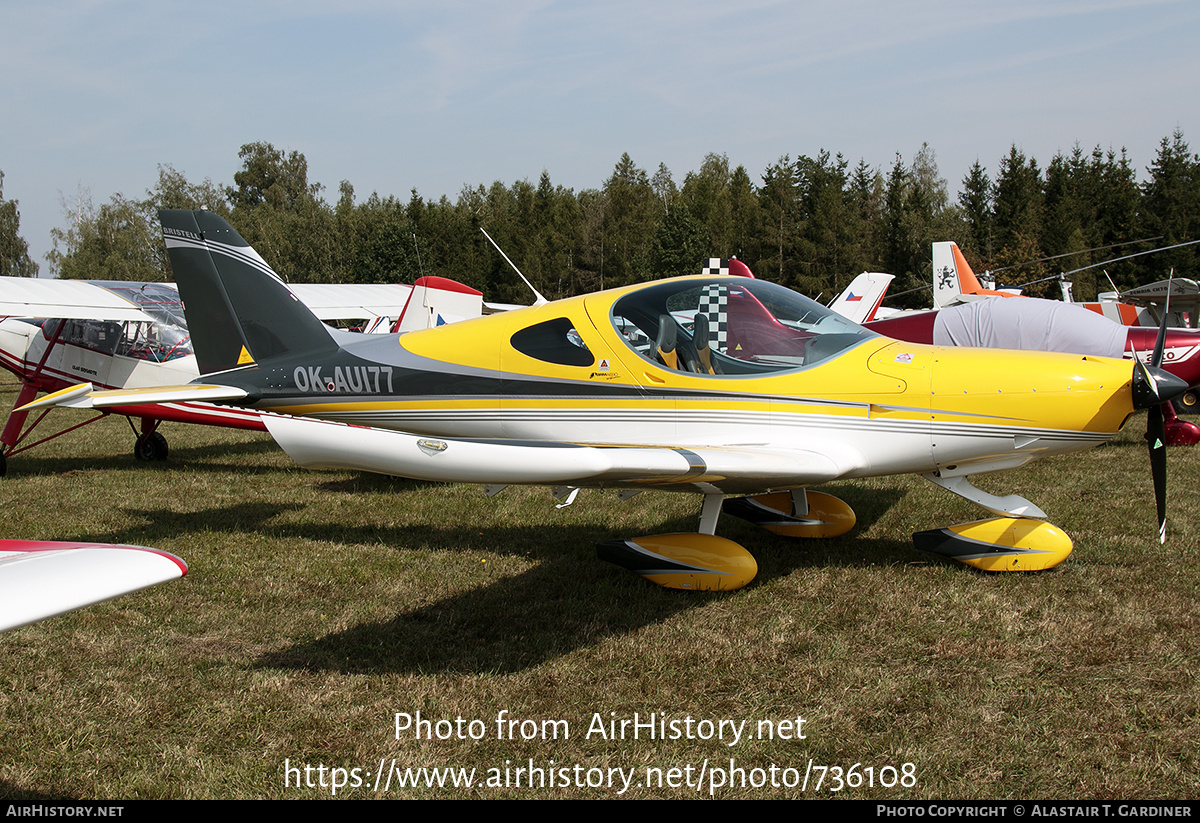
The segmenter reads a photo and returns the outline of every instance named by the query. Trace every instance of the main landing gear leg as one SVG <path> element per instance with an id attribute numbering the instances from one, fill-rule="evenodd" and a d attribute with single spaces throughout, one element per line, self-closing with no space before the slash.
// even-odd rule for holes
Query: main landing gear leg
<path id="1" fill-rule="evenodd" d="M 654 583 L 668 588 L 717 591 L 738 589 L 750 582 L 757 573 L 757 565 L 752 555 L 736 542 L 715 535 L 715 529 L 722 509 L 723 493 L 713 492 L 704 494 L 698 533 L 681 533 L 657 535 L 597 543 L 597 554 L 601 559 L 634 571 Z"/>
<path id="2" fill-rule="evenodd" d="M 21 438 L 21 432 L 29 412 L 17 412 L 16 409 L 33 400 L 38 390 L 37 385 L 31 382 L 27 382 L 22 385 L 13 407 L 15 411 L 11 412 L 0 434 L 0 476 L 6 476 L 7 453 L 12 451 Z"/>

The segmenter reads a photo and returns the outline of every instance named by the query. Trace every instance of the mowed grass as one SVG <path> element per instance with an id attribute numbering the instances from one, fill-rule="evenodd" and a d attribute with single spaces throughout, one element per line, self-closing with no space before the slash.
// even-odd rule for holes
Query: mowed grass
<path id="1" fill-rule="evenodd" d="M 637 770 L 626 797 L 707 797 L 716 767 L 745 769 L 717 797 L 998 798 L 1182 798 L 1200 794 L 1200 619 L 1197 608 L 1200 519 L 1195 502 L 1200 450 L 1171 449 L 1169 543 L 1158 546 L 1141 418 L 1112 445 L 978 479 L 988 491 L 1025 494 L 1076 540 L 1073 557 L 1051 572 L 993 576 L 917 553 L 910 532 L 986 516 L 981 510 L 917 478 L 886 478 L 829 485 L 857 510 L 860 525 L 842 540 L 786 541 L 727 516 L 717 532 L 745 545 L 758 559 L 761 573 L 751 587 L 725 595 L 666 591 L 595 558 L 596 540 L 695 529 L 697 497 L 646 492 L 622 504 L 613 492 L 582 491 L 573 506 L 557 511 L 547 489 L 513 487 L 490 499 L 479 487 L 429 484 L 349 472 L 309 472 L 294 466 L 266 435 L 167 424 L 172 456 L 162 464 L 137 463 L 127 422 L 113 417 L 12 459 L 0 486 L 5 538 L 100 540 L 156 546 L 187 559 L 187 578 L 0 635 L 0 794 L 8 798 L 263 798 L 331 796 L 332 768 L 357 769 L 364 786 L 340 788 L 337 797 L 615 797 L 620 786 L 574 786 L 616 768 Z M 597 712 L 604 721 L 658 718 L 745 722 L 803 720 L 804 739 L 656 739 L 586 735 Z M 498 768 L 501 786 L 374 788 L 380 762 L 401 768 L 474 768 L 480 785 Z M 481 739 L 415 740 L 412 731 L 395 734 L 394 714 L 419 712 L 425 720 L 480 720 Z M 513 787 L 513 769 L 571 769 L 550 787 Z M 817 790 L 811 765 L 855 769 L 862 785 L 838 787 L 831 771 Z M 498 713 L 538 731 L 532 739 L 498 739 Z M 297 786 L 284 761 L 326 787 Z M 808 789 L 770 784 L 773 765 L 777 784 L 809 772 Z M 0 402 L 11 408 L 15 383 L 0 383 Z M 680 784 L 705 768 L 702 789 Z M 647 771 L 658 768 L 664 784 L 645 785 Z M 83 417 L 56 410 L 60 423 Z"/>

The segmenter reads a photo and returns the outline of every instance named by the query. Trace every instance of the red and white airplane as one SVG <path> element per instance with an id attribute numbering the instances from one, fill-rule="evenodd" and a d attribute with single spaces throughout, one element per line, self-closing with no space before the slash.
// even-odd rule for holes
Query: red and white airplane
<path id="1" fill-rule="evenodd" d="M 199 374 L 179 295 L 173 283 L 47 280 L 0 277 L 0 366 L 15 374 L 23 384 L 0 435 L 0 476 L 6 472 L 8 457 L 102 418 L 101 414 L 28 443 L 31 433 L 45 417 L 45 410 L 29 422 L 29 413 L 16 410 L 42 392 L 54 392 L 83 380 L 110 388 L 136 389 L 189 382 Z M 296 284 L 294 291 L 322 322 L 355 323 L 367 331 L 397 332 L 428 328 L 481 315 L 485 309 L 480 291 L 443 277 L 422 277 L 412 286 L 401 284 Z M 163 420 L 266 431 L 256 412 L 195 402 L 133 405 L 119 411 L 128 418 L 136 436 L 134 455 L 141 460 L 165 459 L 168 443 L 158 429 Z"/>

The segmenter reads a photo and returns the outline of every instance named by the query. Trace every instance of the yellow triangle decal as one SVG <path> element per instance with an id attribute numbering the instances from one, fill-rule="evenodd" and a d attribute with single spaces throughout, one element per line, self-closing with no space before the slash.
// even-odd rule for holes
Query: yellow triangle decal
<path id="1" fill-rule="evenodd" d="M 237 362 L 238 365 L 254 364 L 254 360 L 248 352 L 244 345 L 242 347 Z"/>
<path id="2" fill-rule="evenodd" d="M 737 351 L 741 351 L 742 349 L 741 345 L 739 344 L 738 344 L 735 349 Z"/>

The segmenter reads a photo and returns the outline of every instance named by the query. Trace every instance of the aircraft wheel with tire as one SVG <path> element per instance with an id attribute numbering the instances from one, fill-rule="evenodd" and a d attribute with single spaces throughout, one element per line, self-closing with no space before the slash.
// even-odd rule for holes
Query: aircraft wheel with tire
<path id="1" fill-rule="evenodd" d="M 169 452 L 167 441 L 163 435 L 157 432 L 144 433 L 138 437 L 135 445 L 134 454 L 137 459 L 142 461 L 165 460 Z"/>
<path id="2" fill-rule="evenodd" d="M 1198 397 L 1197 392 L 1193 390 L 1189 390 L 1180 397 L 1177 402 L 1181 409 L 1191 412 L 1197 410 Z"/>
<path id="3" fill-rule="evenodd" d="M 0 477 L 6 476 L 7 467 L 6 465 L 7 461 L 6 456 L 0 451 Z"/>

